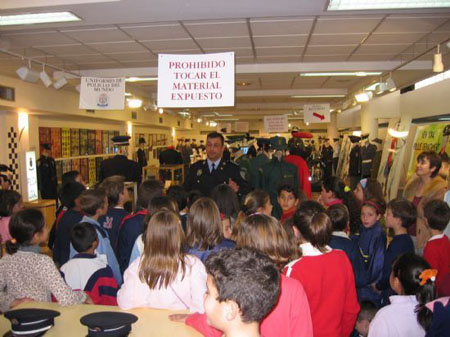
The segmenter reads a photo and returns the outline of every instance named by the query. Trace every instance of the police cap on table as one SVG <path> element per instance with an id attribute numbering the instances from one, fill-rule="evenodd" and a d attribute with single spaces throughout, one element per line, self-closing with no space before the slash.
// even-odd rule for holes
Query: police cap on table
<path id="1" fill-rule="evenodd" d="M 137 321 L 138 317 L 134 315 L 128 313 L 118 312 L 109 312 L 106 311 L 102 312 L 98 312 L 89 314 L 82 317 L 81 316 L 80 323 L 88 327 L 88 337 L 119 337 L 128 336 L 131 330 L 131 325 Z"/>
<path id="2" fill-rule="evenodd" d="M 10 320 L 11 324 L 11 332 L 13 336 L 33 336 L 42 335 L 48 330 L 54 326 L 54 318 L 60 315 L 58 311 L 43 309 L 30 308 L 28 309 L 22 309 L 12 310 L 4 313 L 5 317 Z"/>

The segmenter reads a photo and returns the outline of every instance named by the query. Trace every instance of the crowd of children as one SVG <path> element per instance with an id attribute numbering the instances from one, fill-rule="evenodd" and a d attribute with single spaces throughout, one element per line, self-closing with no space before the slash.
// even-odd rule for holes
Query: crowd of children
<path id="1" fill-rule="evenodd" d="M 416 247 L 407 230 L 416 223 L 418 215 L 414 202 L 398 197 L 386 205 L 378 181 L 371 179 L 362 179 L 352 192 L 339 177 L 329 177 L 324 180 L 318 201 L 302 200 L 293 186 L 285 185 L 278 188 L 278 202 L 282 210 L 281 219 L 272 218 L 272 203 L 268 192 L 254 189 L 240 200 L 228 185 L 218 185 L 208 198 L 195 191 L 187 192 L 180 186 L 172 186 L 166 193 L 158 181 L 151 180 L 143 182 L 138 189 L 135 213 L 124 210 L 129 198 L 123 177 L 115 176 L 106 179 L 94 189 L 86 189 L 74 173 L 66 176 L 59 193 L 62 205 L 58 211 L 50 241 L 42 213 L 35 209 L 23 209 L 20 193 L 3 190 L 0 205 L 0 235 L 7 252 L 0 260 L 0 311 L 5 312 L 26 301 L 56 301 L 62 305 L 85 303 L 116 305 L 125 310 L 138 307 L 149 307 L 175 310 L 187 309 L 191 314 L 171 316 L 171 320 L 184 322 L 206 336 L 285 336 L 300 337 L 359 336 L 425 336 L 428 331 L 439 329 L 439 325 L 433 323 L 433 301 L 439 298 L 444 307 L 449 307 L 450 285 L 450 242 L 444 232 L 450 220 L 450 207 L 445 201 L 434 199 L 423 205 L 423 220 L 432 235 L 423 250 L 423 257 L 416 255 Z M 41 246 L 48 241 L 54 260 L 41 252 Z"/>

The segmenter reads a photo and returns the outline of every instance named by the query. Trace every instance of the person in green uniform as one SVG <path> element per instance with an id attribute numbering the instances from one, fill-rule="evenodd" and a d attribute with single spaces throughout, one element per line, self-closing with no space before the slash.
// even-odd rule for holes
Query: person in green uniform
<path id="1" fill-rule="evenodd" d="M 262 167 L 270 162 L 270 157 L 269 153 L 270 149 L 270 140 L 265 138 L 257 138 L 258 151 L 255 157 L 250 159 L 250 183 L 253 188 L 260 189 L 262 188 Z"/>

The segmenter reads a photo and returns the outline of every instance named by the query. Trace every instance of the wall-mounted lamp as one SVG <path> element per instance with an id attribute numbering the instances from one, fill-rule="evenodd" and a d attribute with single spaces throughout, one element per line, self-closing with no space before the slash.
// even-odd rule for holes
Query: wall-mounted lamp
<path id="1" fill-rule="evenodd" d="M 164 112 L 163 108 L 159 108 L 158 111 L 159 114 L 163 114 Z"/>
<path id="2" fill-rule="evenodd" d="M 58 90 L 60 89 L 68 83 L 67 79 L 64 76 L 62 77 L 55 82 L 53 83 L 53 87 Z"/>
<path id="3" fill-rule="evenodd" d="M 39 75 L 41 80 L 45 86 L 45 87 L 49 87 L 52 83 L 52 82 L 49 76 L 45 71 L 45 67 L 43 64 L 42 71 Z"/>
<path id="4" fill-rule="evenodd" d="M 28 82 L 35 83 L 37 82 L 39 78 L 39 74 L 38 72 L 31 69 L 31 60 L 29 60 L 29 64 L 28 67 L 24 66 L 16 70 L 17 75 L 23 80 Z"/>
<path id="5" fill-rule="evenodd" d="M 438 73 L 443 71 L 444 69 L 444 67 L 442 59 L 442 55 L 440 52 L 440 46 L 438 43 L 437 48 L 437 52 L 438 53 L 434 54 L 433 68 L 433 72 L 434 72 Z"/>

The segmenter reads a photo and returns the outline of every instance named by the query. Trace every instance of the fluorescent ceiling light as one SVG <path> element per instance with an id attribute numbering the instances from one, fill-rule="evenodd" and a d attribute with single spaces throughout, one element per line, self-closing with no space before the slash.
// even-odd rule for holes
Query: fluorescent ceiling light
<path id="1" fill-rule="evenodd" d="M 416 90 L 422 88 L 439 82 L 445 79 L 449 79 L 450 77 L 450 70 L 448 70 L 444 72 L 433 76 L 423 80 L 416 83 L 415 84 L 415 88 Z"/>
<path id="2" fill-rule="evenodd" d="M 313 77 L 332 76 L 356 76 L 360 77 L 369 76 L 374 76 L 379 75 L 382 73 L 380 72 L 366 72 L 361 71 L 357 72 L 323 72 L 305 73 L 301 73 L 300 76 L 303 77 Z"/>
<path id="3" fill-rule="evenodd" d="M 149 81 L 157 81 L 157 77 L 130 77 L 125 79 L 126 82 L 132 82 Z"/>
<path id="4" fill-rule="evenodd" d="M 408 136 L 409 131 L 398 131 L 391 128 L 389 128 L 388 131 L 389 135 L 390 135 L 395 138 L 404 138 Z"/>
<path id="5" fill-rule="evenodd" d="M 355 95 L 355 98 L 358 103 L 364 102 L 368 102 L 373 96 L 373 93 L 370 91 L 366 92 L 363 92 Z"/>
<path id="6" fill-rule="evenodd" d="M 334 95 L 296 95 L 290 97 L 292 98 L 341 98 L 347 96 L 343 94 L 336 94 Z"/>
<path id="7" fill-rule="evenodd" d="M 132 96 L 132 94 L 127 92 L 126 91 L 125 96 L 128 97 Z"/>
<path id="8" fill-rule="evenodd" d="M 330 0 L 328 8 L 329 11 L 349 10 L 365 10 L 388 9 L 401 9 L 424 8 L 439 8 L 450 7 L 450 1 L 440 0 L 435 0 L 431 1 L 423 0 L 422 1 L 418 0 L 414 1 L 410 0 Z"/>
<path id="9" fill-rule="evenodd" d="M 0 26 L 19 25 L 45 23 L 64 22 L 81 21 L 81 19 L 73 14 L 69 12 L 51 12 L 49 13 L 40 13 L 28 14 L 6 15 L 0 15 Z"/>

